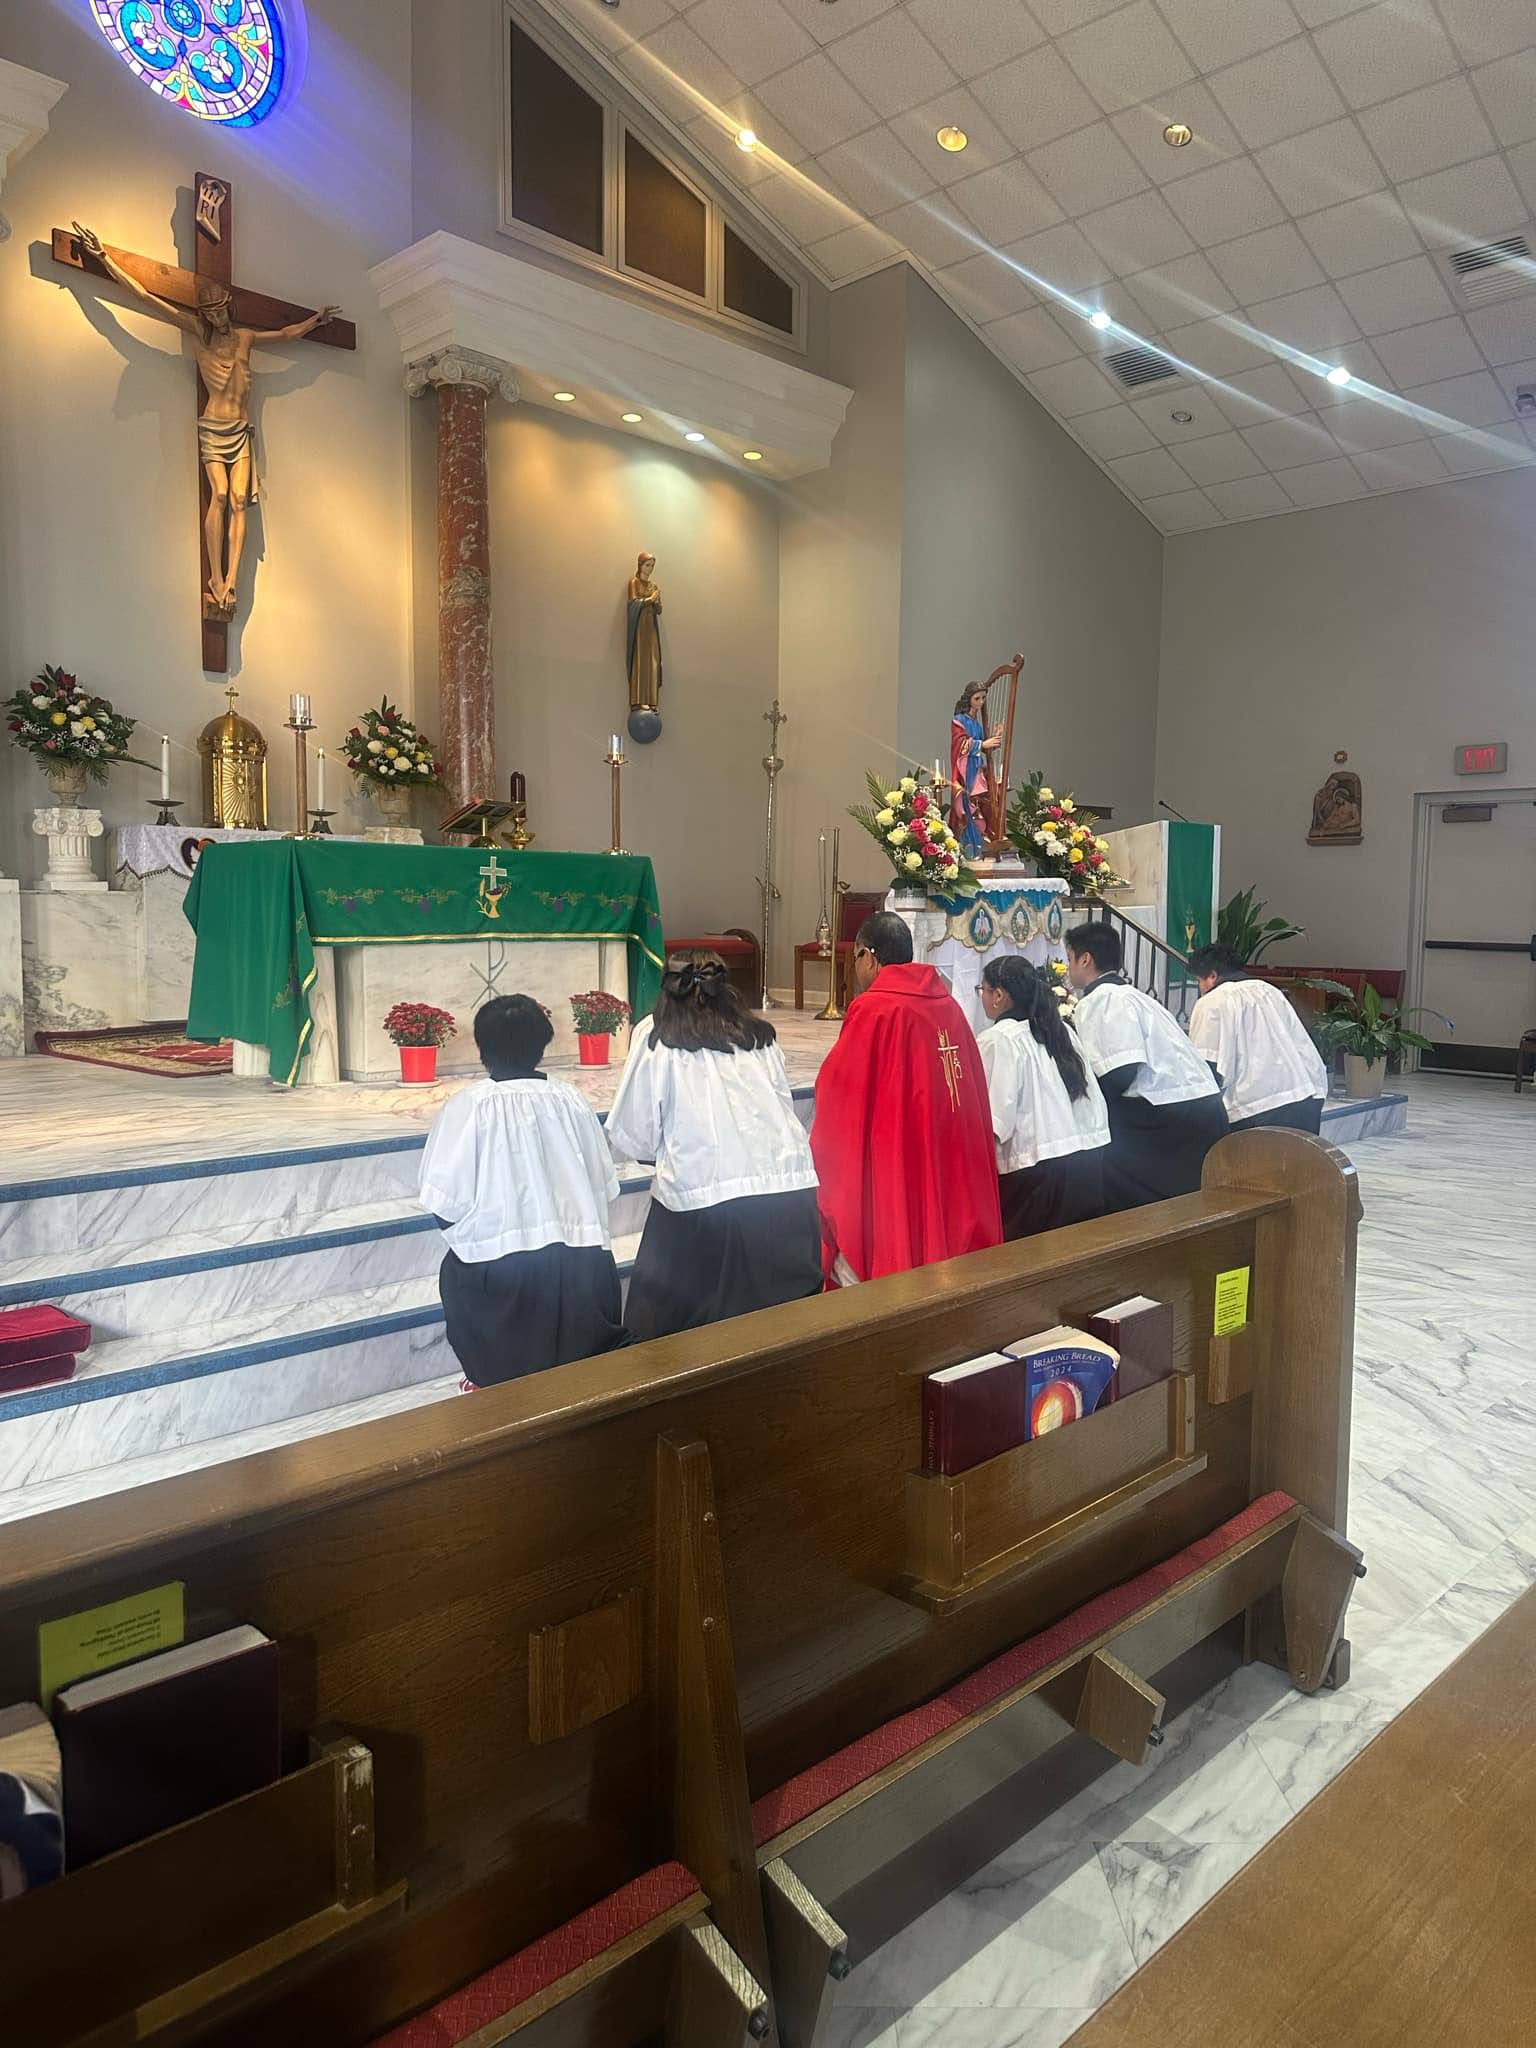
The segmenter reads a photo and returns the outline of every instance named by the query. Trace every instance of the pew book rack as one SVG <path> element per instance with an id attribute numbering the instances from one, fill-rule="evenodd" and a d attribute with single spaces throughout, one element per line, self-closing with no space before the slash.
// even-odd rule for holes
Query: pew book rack
<path id="1" fill-rule="evenodd" d="M 1048 1811 L 1075 1772 L 1146 1758 L 1165 1713 L 1247 1655 L 1279 1663 L 1304 1690 L 1348 1677 L 1342 1622 L 1360 1558 L 1345 1538 L 1357 1187 L 1347 1160 L 1303 1134 L 1257 1131 L 1220 1144 L 1198 1195 L 678 1337 L 14 1526 L 0 1566 L 0 1701 L 35 1694 L 38 1622 L 177 1576 L 185 1582 L 189 1635 L 248 1619 L 282 1644 L 288 1774 L 274 1786 L 0 1908 L 0 1954 L 26 1953 L 25 1967 L 0 1968 L 0 2036 L 41 2048 L 101 2048 L 120 2040 L 409 2048 L 616 2048 L 661 2040 L 672 2048 L 815 2047 L 830 1980 L 925 1879 L 941 1890 L 988 1856 L 980 1814 Z M 1174 1305 L 1174 1377 L 954 1479 L 920 1474 L 922 1375 L 1136 1292 Z M 1249 1267 L 1249 1324 L 1214 1338 L 1216 1276 Z"/>

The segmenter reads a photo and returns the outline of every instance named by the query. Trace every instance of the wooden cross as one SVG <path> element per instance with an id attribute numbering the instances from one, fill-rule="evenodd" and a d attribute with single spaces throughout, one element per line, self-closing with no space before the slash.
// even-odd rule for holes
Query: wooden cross
<path id="1" fill-rule="evenodd" d="M 229 289 L 231 320 L 238 326 L 270 331 L 310 318 L 310 309 L 233 284 L 232 187 L 227 181 L 199 171 L 194 188 L 195 257 L 192 271 L 110 246 L 104 253 L 145 289 L 173 306 L 198 311 L 198 285 L 218 285 Z M 209 560 L 204 527 L 212 489 L 201 459 L 198 466 L 200 559 L 199 592 L 204 670 L 227 673 L 230 612 L 213 603 L 207 595 L 215 567 Z M 73 229 L 52 230 L 52 260 L 66 267 L 109 278 L 109 270 L 85 249 Z M 354 323 L 335 318 L 313 329 L 309 338 L 326 345 L 351 350 L 357 346 Z M 200 417 L 208 403 L 208 392 L 199 373 L 197 410 Z"/>

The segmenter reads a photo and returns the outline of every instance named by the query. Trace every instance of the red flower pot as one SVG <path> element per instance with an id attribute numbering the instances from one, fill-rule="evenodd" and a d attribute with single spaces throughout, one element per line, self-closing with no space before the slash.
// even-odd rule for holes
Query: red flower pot
<path id="1" fill-rule="evenodd" d="M 402 1045 L 398 1049 L 400 1057 L 402 1083 L 421 1084 L 435 1082 L 438 1049 L 435 1045 L 419 1046 Z"/>
<path id="2" fill-rule="evenodd" d="M 611 1039 L 608 1033 L 578 1033 L 580 1063 L 584 1066 L 601 1067 L 609 1065 Z"/>

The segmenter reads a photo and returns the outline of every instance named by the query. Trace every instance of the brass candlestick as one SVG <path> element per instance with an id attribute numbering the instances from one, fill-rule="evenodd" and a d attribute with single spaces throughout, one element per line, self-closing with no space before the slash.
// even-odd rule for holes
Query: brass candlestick
<path id="1" fill-rule="evenodd" d="M 527 827 L 526 777 L 520 772 L 513 772 L 510 778 L 510 821 L 508 829 L 503 836 L 503 843 L 511 850 L 525 850 L 534 844 L 536 836 Z"/>
<path id="2" fill-rule="evenodd" d="M 284 723 L 295 735 L 295 815 L 294 838 L 305 838 L 309 832 L 309 818 L 306 734 L 315 727 L 310 712 L 309 696 L 295 695 L 290 698 L 290 719 Z"/>
<path id="3" fill-rule="evenodd" d="M 610 741 L 610 749 L 605 758 L 611 770 L 611 836 L 610 855 L 622 855 L 625 851 L 622 845 L 621 818 L 621 782 L 622 770 L 627 764 L 627 758 L 623 753 L 618 734 L 613 734 Z"/>
<path id="4" fill-rule="evenodd" d="M 827 1001 L 823 1009 L 816 1013 L 818 1021 L 838 1021 L 845 1015 L 845 1008 L 838 1002 L 840 966 L 839 943 L 841 924 L 841 899 L 852 887 L 840 879 L 840 827 L 833 829 L 832 845 L 831 917 L 829 921 L 831 931 L 829 988 Z"/>
<path id="5" fill-rule="evenodd" d="M 770 752 L 761 761 L 768 779 L 764 871 L 759 880 L 762 901 L 761 1008 L 766 1010 L 780 1006 L 770 993 L 770 965 L 773 906 L 781 897 L 774 878 L 776 821 L 776 781 L 785 764 L 777 751 L 779 728 L 788 721 L 775 697 L 769 712 L 762 715 L 771 728 Z"/>

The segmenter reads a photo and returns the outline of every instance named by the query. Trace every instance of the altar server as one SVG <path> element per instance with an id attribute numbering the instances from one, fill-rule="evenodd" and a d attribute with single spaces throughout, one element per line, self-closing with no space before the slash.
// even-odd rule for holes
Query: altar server
<path id="1" fill-rule="evenodd" d="M 884 911 L 864 921 L 854 946 L 853 973 L 859 991 L 818 1079 L 811 1145 L 820 1177 L 823 1256 L 830 1285 L 862 1282 L 998 1244 L 1002 1233 L 991 1117 L 981 1060 L 968 1022 L 934 967 L 913 964 L 912 935 L 902 918 Z"/>
<path id="2" fill-rule="evenodd" d="M 1229 1128 L 1217 1080 L 1209 1064 L 1161 1003 L 1129 985 L 1121 972 L 1122 950 L 1119 936 L 1108 923 L 1095 921 L 1075 927 L 1066 937 L 1070 982 L 1081 992 L 1072 1021 L 1088 1063 L 1098 1079 L 1108 1105 L 1111 1139 L 1104 1163 L 1104 1212 L 1112 1213 L 1199 1189 L 1205 1154 Z"/>
<path id="3" fill-rule="evenodd" d="M 1328 1090 L 1327 1067 L 1294 1008 L 1277 987 L 1249 975 L 1233 948 L 1217 944 L 1198 949 L 1189 960 L 1202 994 L 1191 1015 L 1190 1039 L 1217 1071 L 1232 1131 L 1273 1125 L 1317 1133 Z"/>
<path id="4" fill-rule="evenodd" d="M 700 1326 L 820 1292 L 821 1279 L 814 1167 L 772 1025 L 743 1007 L 718 953 L 695 951 L 669 958 L 653 1016 L 637 1025 L 606 1130 L 615 1158 L 655 1163 L 653 1194 L 630 1283 L 625 1321 L 637 1342 Z"/>
<path id="5" fill-rule="evenodd" d="M 1004 1238 L 1011 1241 L 1103 1213 L 1102 1155 L 1110 1140 L 1108 1106 L 1047 981 L 1020 955 L 1001 955 L 989 960 L 982 973 L 980 1003 L 991 1024 L 977 1040 L 987 1083 L 997 1153 Z"/>
<path id="6" fill-rule="evenodd" d="M 449 1244 L 439 1274 L 448 1338 L 471 1386 L 486 1386 L 612 1349 L 624 1343 L 620 1282 L 610 1246 L 608 1214 L 619 1184 L 597 1115 L 575 1087 L 547 1080 L 537 1069 L 554 1032 L 545 1010 L 526 995 L 496 997 L 476 1012 L 473 1035 L 488 1076 L 448 1098 L 431 1126 L 422 1163 L 419 1200 L 438 1220 Z"/>

